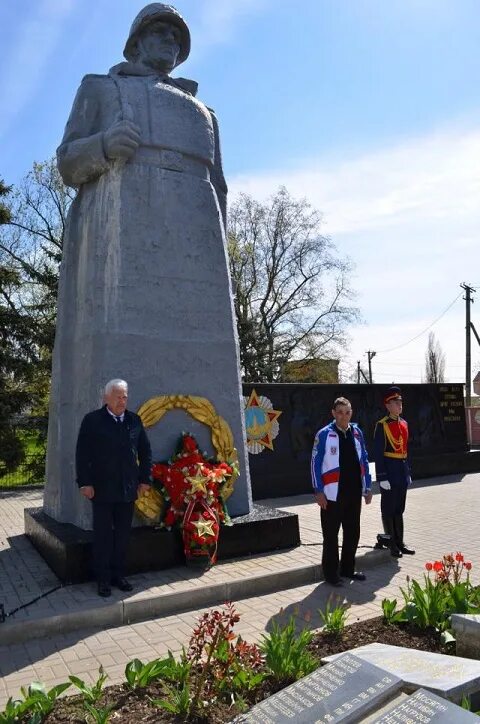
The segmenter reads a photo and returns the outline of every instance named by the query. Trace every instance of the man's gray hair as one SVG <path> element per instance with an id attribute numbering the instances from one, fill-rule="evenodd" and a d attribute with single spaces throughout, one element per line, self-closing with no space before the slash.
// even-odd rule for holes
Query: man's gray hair
<path id="1" fill-rule="evenodd" d="M 113 389 L 120 388 L 125 388 L 128 392 L 128 384 L 125 380 L 119 379 L 112 379 L 106 383 L 104 390 L 104 395 L 108 395 Z"/>

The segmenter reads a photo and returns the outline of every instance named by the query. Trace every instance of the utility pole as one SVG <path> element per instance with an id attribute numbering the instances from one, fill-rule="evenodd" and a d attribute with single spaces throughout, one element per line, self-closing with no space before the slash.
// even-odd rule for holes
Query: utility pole
<path id="1" fill-rule="evenodd" d="M 466 295 L 464 298 L 466 302 L 466 323 L 465 327 L 466 331 L 466 357 L 465 380 L 465 403 L 467 407 L 471 407 L 471 331 L 472 325 L 470 316 L 470 306 L 473 302 L 471 295 L 471 293 L 476 291 L 474 288 L 464 283 L 460 285 L 465 291 Z"/>
<path id="2" fill-rule="evenodd" d="M 360 361 L 357 361 L 357 384 L 360 384 L 362 376 L 365 382 L 365 383 L 369 384 L 369 381 L 365 375 L 361 367 Z"/>
<path id="3" fill-rule="evenodd" d="M 371 361 L 376 354 L 376 352 L 374 351 L 367 351 L 368 363 L 369 379 L 369 383 L 371 384 L 373 383 L 372 374 L 372 370 Z"/>

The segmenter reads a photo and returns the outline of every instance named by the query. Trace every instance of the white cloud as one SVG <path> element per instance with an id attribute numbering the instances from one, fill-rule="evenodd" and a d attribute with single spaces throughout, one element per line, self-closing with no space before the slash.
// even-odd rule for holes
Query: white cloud
<path id="1" fill-rule="evenodd" d="M 7 59 L 2 70 L 2 96 L 3 102 L 0 108 L 0 138 L 9 128 L 17 116 L 38 90 L 43 71 L 54 50 L 64 22 L 74 6 L 76 0 L 41 0 L 37 5 L 32 4 L 23 21 L 18 24 L 18 31 L 9 37 Z"/>
<path id="2" fill-rule="evenodd" d="M 467 212 L 479 216 L 480 174 L 479 170 L 480 148 L 480 128 L 467 131 L 460 130 L 434 134 L 346 161 L 324 164 L 321 160 L 300 162 L 296 170 L 287 169 L 270 174 L 246 175 L 235 178 L 229 183 L 233 193 L 241 190 L 263 198 L 279 185 L 284 183 L 294 195 L 306 195 L 313 204 L 322 209 L 328 221 L 328 229 L 331 234 L 363 231 L 422 219 L 441 220 L 453 215 L 460 216 Z"/>
<path id="3" fill-rule="evenodd" d="M 428 326 L 460 292 L 459 285 L 463 280 L 474 285 L 480 281 L 480 127 L 467 128 L 463 126 L 439 131 L 347 160 L 317 159 L 299 162 L 297 167 L 268 173 L 244 175 L 229 180 L 231 195 L 243 191 L 264 200 L 283 183 L 294 196 L 304 196 L 325 215 L 325 232 L 331 236 L 342 254 L 350 256 L 357 265 L 353 284 L 360 294 L 358 299 L 366 324 L 353 330 L 348 362 L 353 369 L 358 358 L 366 365 L 365 351 L 386 349 L 407 341 Z M 433 328 L 446 354 L 448 378 L 458 380 L 463 377 L 465 324 L 463 302 L 459 301 Z M 394 353 L 375 357 L 380 381 L 410 377 L 406 381 L 421 381 L 428 331 L 420 339 Z M 480 348 L 474 349 L 476 342 L 472 340 L 474 365 L 480 361 Z M 480 317 L 474 304 L 472 312 L 475 326 L 480 330 Z"/>
<path id="4" fill-rule="evenodd" d="M 197 27 L 192 30 L 195 41 L 192 48 L 192 54 L 197 57 L 205 52 L 209 46 L 228 43 L 238 28 L 242 18 L 258 15 L 271 0 L 203 0 L 201 5 L 199 18 Z"/>

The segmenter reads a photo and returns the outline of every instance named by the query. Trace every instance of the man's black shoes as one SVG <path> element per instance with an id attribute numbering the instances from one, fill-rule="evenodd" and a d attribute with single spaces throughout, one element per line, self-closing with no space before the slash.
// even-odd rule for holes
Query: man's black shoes
<path id="1" fill-rule="evenodd" d="M 106 598 L 111 596 L 111 588 L 109 584 L 104 582 L 99 582 L 98 585 L 98 595 L 102 597 Z"/>
<path id="2" fill-rule="evenodd" d="M 133 586 L 126 578 L 122 577 L 117 577 L 112 579 L 111 584 L 115 587 L 124 592 L 129 592 L 133 590 Z"/>
<path id="3" fill-rule="evenodd" d="M 405 545 L 403 544 L 399 546 L 399 548 L 402 554 L 407 555 L 413 555 L 415 554 L 415 550 L 409 548 Z"/>
<path id="4" fill-rule="evenodd" d="M 365 581 L 366 577 L 364 573 L 360 572 L 354 572 L 351 574 L 340 574 L 345 578 L 349 578 L 347 579 L 358 581 Z"/>

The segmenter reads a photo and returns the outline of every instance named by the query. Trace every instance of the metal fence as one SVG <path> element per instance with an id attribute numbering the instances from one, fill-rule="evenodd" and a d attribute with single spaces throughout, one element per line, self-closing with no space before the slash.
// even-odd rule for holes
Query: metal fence
<path id="1" fill-rule="evenodd" d="M 0 488 L 22 487 L 21 486 L 37 484 L 44 485 L 44 475 L 39 475 L 38 471 L 34 469 L 33 462 L 39 455 L 26 455 L 24 461 L 14 471 L 8 472 L 4 475 L 0 476 Z"/>

